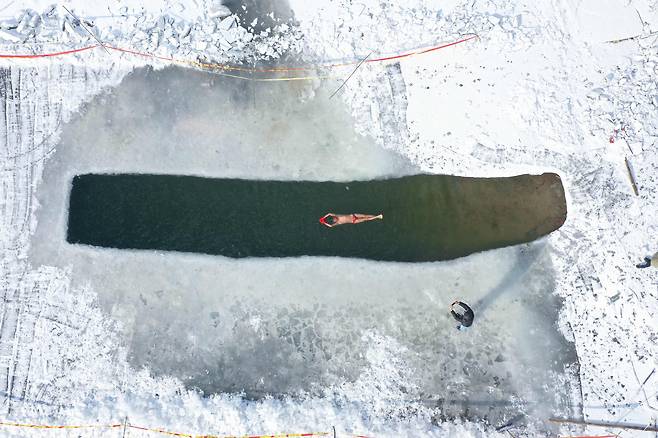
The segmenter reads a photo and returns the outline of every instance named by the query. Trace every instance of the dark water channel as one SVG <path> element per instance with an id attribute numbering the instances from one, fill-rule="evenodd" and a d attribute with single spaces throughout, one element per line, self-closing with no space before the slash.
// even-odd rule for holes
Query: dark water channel
<path id="1" fill-rule="evenodd" d="M 528 242 L 557 229 L 566 219 L 566 204 L 560 179 L 556 174 L 527 175 L 510 178 L 466 178 L 437 175 L 417 175 L 393 179 L 349 182 L 266 181 L 163 175 L 90 175 L 74 177 L 70 201 L 67 238 L 69 242 L 116 248 L 169 250 L 239 257 L 280 257 L 312 255 L 355 257 L 391 261 L 420 262 L 450 259 L 489 249 Z M 384 214 L 384 220 L 328 229 L 317 221 L 327 212 Z"/>

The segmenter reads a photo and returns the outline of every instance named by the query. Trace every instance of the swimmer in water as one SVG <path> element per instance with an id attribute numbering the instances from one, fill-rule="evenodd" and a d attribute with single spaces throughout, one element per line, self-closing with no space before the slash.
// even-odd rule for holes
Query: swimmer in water
<path id="1" fill-rule="evenodd" d="M 355 213 L 351 214 L 339 214 L 329 213 L 319 219 L 320 223 L 328 227 L 333 227 L 338 225 L 347 224 L 355 224 L 379 219 L 382 220 L 383 218 L 383 214 L 375 215 L 359 214 Z"/>

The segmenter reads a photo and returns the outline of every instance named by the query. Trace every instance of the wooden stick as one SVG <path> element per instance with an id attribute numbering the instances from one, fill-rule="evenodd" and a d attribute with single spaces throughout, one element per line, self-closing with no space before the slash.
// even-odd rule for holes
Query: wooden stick
<path id="1" fill-rule="evenodd" d="M 639 196 L 639 192 L 636 183 L 633 170 L 631 165 L 627 157 L 625 157 L 625 163 L 628 174 L 631 181 L 632 187 L 634 192 L 636 196 Z"/>
<path id="2" fill-rule="evenodd" d="M 344 86 L 348 81 L 356 72 L 363 63 L 369 58 L 372 53 L 371 51 L 365 58 L 363 58 L 355 68 L 340 86 L 340 87 L 333 92 L 329 98 L 330 99 L 334 97 Z"/>
<path id="3" fill-rule="evenodd" d="M 630 41 L 633 40 L 650 38 L 650 37 L 655 35 L 658 34 L 658 31 L 654 31 L 646 35 L 639 34 L 637 35 L 625 38 L 618 39 L 605 41 L 607 43 L 612 43 L 614 44 L 626 41 Z"/>
<path id="4" fill-rule="evenodd" d="M 105 51 L 107 54 L 111 56 L 110 52 L 109 51 L 105 46 L 105 44 L 98 39 L 85 25 L 84 22 L 71 12 L 69 9 L 62 5 L 66 12 L 79 22 L 81 26 L 92 38 L 96 40 Z"/>
<path id="5" fill-rule="evenodd" d="M 566 419 L 562 418 L 551 418 L 547 421 L 555 423 L 562 423 L 584 425 L 590 426 L 605 427 L 620 429 L 638 430 L 643 431 L 658 432 L 658 427 L 650 425 L 643 425 L 623 423 L 613 423 L 601 421 L 591 420 Z"/>

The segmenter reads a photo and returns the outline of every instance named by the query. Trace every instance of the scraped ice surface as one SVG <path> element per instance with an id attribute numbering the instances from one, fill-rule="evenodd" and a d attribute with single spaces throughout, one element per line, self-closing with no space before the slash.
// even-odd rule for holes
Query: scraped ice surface
<path id="1" fill-rule="evenodd" d="M 38 193 L 37 229 L 31 244 L 30 263 L 70 268 L 74 287 L 89 287 L 98 293 L 101 307 L 121 323 L 133 367 L 145 367 L 154 375 L 170 375 L 205 393 L 243 392 L 249 397 L 310 392 L 319 396 L 341 388 L 356 397 L 365 389 L 358 386 L 368 381 L 368 391 L 380 391 L 385 399 L 387 385 L 399 385 L 410 401 L 422 401 L 432 407 L 439 406 L 446 417 L 486 418 L 493 422 L 505 421 L 520 411 L 542 419 L 550 413 L 570 412 L 568 397 L 576 354 L 555 327 L 559 304 L 553 293 L 553 271 L 546 241 L 484 253 L 449 262 L 420 264 L 381 263 L 339 258 L 314 258 L 239 260 L 198 255 L 114 250 L 72 245 L 65 243 L 68 194 L 72 175 L 89 172 L 125 172 L 190 174 L 210 176 L 273 179 L 349 180 L 408 174 L 418 171 L 404 158 L 355 133 L 352 119 L 339 99 L 328 99 L 336 84 L 269 83 L 238 82 L 192 71 L 169 69 L 162 71 L 140 70 L 127 77 L 117 89 L 87 105 L 76 119 L 64 127 L 57 153 L 48 161 Z M 477 319 L 472 329 L 461 332 L 448 314 L 448 305 L 456 298 L 474 305 Z M 381 367 L 395 367 L 401 382 L 378 381 L 368 364 L 382 360 Z M 373 345 L 394 355 L 373 356 Z"/>
<path id="2" fill-rule="evenodd" d="M 101 97 L 82 109 L 82 116 L 63 132 L 60 151 L 53 161 L 51 169 L 59 166 L 61 181 L 66 181 L 77 172 L 149 172 L 266 179 L 303 179 L 310 180 L 370 178 L 380 175 L 394 175 L 413 172 L 411 164 L 405 158 L 382 149 L 354 132 L 349 114 L 338 99 L 329 99 L 330 88 L 317 91 L 300 83 L 258 83 L 237 80 L 189 70 L 172 68 L 159 71 L 139 70 L 132 74 L 113 93 Z M 66 156 L 77 161 L 74 168 L 65 165 Z"/>

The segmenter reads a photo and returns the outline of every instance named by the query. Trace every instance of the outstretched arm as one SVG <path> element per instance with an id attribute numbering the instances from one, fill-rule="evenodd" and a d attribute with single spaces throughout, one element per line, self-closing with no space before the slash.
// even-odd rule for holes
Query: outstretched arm
<path id="1" fill-rule="evenodd" d="M 338 224 L 339 222 L 337 221 L 332 224 L 326 221 L 327 218 L 331 216 L 336 217 L 338 216 L 332 213 L 327 213 L 327 214 L 320 218 L 319 222 L 324 225 L 331 228 Z"/>

